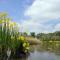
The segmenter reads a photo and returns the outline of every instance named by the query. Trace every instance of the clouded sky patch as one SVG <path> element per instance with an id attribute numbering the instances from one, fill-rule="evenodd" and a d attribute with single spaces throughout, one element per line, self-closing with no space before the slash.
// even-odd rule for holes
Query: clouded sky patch
<path id="1" fill-rule="evenodd" d="M 37 32 L 35 33 L 43 32 L 47 33 L 48 32 L 53 32 L 59 30 L 60 30 L 59 26 L 60 28 L 60 0 L 1 0 L 0 3 L 0 12 L 3 11 L 7 11 L 10 16 L 12 16 L 14 21 L 19 22 L 17 23 L 21 25 L 20 26 L 21 31 L 25 31 L 25 33 L 28 29 L 29 32 Z"/>
<path id="2" fill-rule="evenodd" d="M 54 26 L 60 22 L 60 0 L 35 0 L 32 5 L 28 7 L 29 8 L 25 11 L 24 15 L 27 16 L 31 17 L 32 18 L 28 19 L 28 21 L 23 22 L 24 28 L 26 26 L 24 25 L 25 23 L 27 28 L 31 27 L 29 28 L 32 28 L 28 30 L 32 31 L 37 32 L 50 32 L 54 31 Z M 56 30 L 60 30 L 59 29 L 55 27 Z M 46 25 L 46 23 L 47 23 L 47 24 Z M 36 24 L 37 24 L 37 25 L 36 26 Z M 59 25 L 58 24 L 58 26 L 59 26 Z"/>

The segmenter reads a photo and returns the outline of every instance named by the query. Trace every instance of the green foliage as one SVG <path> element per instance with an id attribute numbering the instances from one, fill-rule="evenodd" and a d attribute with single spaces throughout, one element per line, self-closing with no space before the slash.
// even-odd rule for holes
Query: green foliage
<path id="1" fill-rule="evenodd" d="M 2 49 L 4 45 L 5 49 L 9 48 L 15 50 L 19 47 L 22 42 L 22 45 L 27 41 L 23 38 L 25 37 L 23 37 L 19 34 L 19 30 L 17 29 L 19 29 L 16 23 L 11 21 L 10 18 L 9 19 L 6 13 L 0 13 L 0 46 Z M 20 39 L 17 38 L 21 37 L 20 38 Z M 24 50 L 26 48 L 25 46 Z"/>
<path id="2" fill-rule="evenodd" d="M 32 37 L 35 37 L 35 32 L 32 32 L 30 33 Z"/>
<path id="3" fill-rule="evenodd" d="M 55 32 L 54 33 L 55 36 L 60 36 L 60 31 L 57 31 Z"/>
<path id="4" fill-rule="evenodd" d="M 55 31 L 57 32 L 50 33 L 44 34 L 46 33 L 41 33 L 37 34 L 37 38 L 40 39 L 41 43 L 41 45 L 39 46 L 41 46 L 43 50 L 49 50 L 55 52 L 59 52 L 60 50 L 60 31 Z"/>

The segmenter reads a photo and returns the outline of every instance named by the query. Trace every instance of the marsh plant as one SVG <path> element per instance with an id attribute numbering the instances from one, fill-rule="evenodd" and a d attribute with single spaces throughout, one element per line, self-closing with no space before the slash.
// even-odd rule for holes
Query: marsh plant
<path id="1" fill-rule="evenodd" d="M 16 51 L 19 47 L 24 49 L 22 50 L 25 52 L 27 52 L 29 48 L 29 44 L 25 39 L 25 37 L 20 34 L 19 29 L 17 23 L 12 21 L 8 16 L 7 13 L 0 13 L 0 56 L 1 56 L 5 55 L 8 49 L 12 50 L 11 51 L 11 53 L 15 54 Z M 21 45 L 22 43 L 22 47 Z M 21 49 L 20 48 L 20 50 L 21 50 Z"/>

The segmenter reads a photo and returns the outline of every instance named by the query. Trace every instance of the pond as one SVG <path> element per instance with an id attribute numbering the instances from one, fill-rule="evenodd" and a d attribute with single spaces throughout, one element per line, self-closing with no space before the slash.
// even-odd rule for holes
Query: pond
<path id="1" fill-rule="evenodd" d="M 43 49 L 41 50 L 40 46 L 31 46 L 31 50 L 29 56 L 18 58 L 16 58 L 12 59 L 14 58 L 10 59 L 6 59 L 9 60 L 60 60 L 60 54 L 56 54 L 56 53 L 45 50 L 43 52 Z"/>
<path id="2" fill-rule="evenodd" d="M 60 60 L 60 55 L 53 52 L 47 51 L 43 51 L 36 49 L 39 47 L 37 46 L 32 46 L 31 49 L 32 47 L 32 51 L 31 51 L 29 56 L 24 58 L 23 57 L 20 59 L 14 59 L 15 60 Z M 13 60 L 13 59 L 12 59 L 12 60 Z"/>
<path id="3" fill-rule="evenodd" d="M 60 56 L 53 53 L 47 52 L 42 52 L 34 51 L 34 53 L 30 53 L 30 55 L 27 60 L 60 60 Z"/>

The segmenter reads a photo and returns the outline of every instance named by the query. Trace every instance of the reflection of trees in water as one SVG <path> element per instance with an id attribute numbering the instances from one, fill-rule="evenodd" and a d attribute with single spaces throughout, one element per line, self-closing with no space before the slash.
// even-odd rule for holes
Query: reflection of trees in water
<path id="1" fill-rule="evenodd" d="M 48 50 L 52 49 L 53 51 L 58 50 L 59 52 L 60 48 L 60 41 L 49 41 L 47 44 L 47 41 L 45 41 L 41 43 L 43 44 L 39 45 L 42 47 L 39 48 L 43 48 L 45 51 L 47 49 Z"/>
<path id="2" fill-rule="evenodd" d="M 4 56 L 0 57 L 0 60 L 28 60 L 28 56 L 24 56 L 23 58 L 23 56 L 19 58 L 13 57 L 14 58 L 9 57 L 11 58 L 7 58 L 6 56 L 2 57 Z"/>
<path id="3" fill-rule="evenodd" d="M 47 41 L 42 41 L 40 45 L 32 46 L 31 47 L 31 51 L 34 52 L 36 48 L 37 51 L 43 51 L 41 52 L 45 51 L 48 51 L 60 54 L 60 41 L 49 41 L 47 44 Z"/>
<path id="4" fill-rule="evenodd" d="M 28 60 L 28 57 L 24 57 L 20 58 L 16 58 L 12 59 L 14 58 L 10 59 L 11 60 Z"/>

